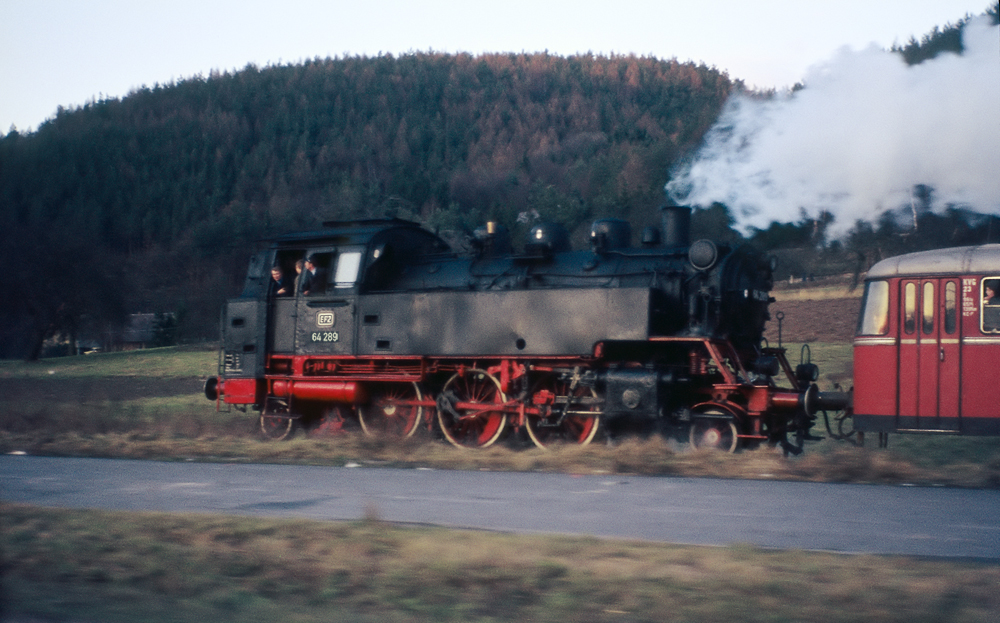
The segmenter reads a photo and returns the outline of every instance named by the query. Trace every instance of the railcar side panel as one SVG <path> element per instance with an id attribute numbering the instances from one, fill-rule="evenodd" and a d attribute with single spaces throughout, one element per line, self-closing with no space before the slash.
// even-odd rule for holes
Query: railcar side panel
<path id="1" fill-rule="evenodd" d="M 987 426 L 986 419 L 995 420 L 993 427 L 1000 433 L 1000 375 L 1000 337 L 980 338 L 969 339 L 964 345 L 965 367 L 969 372 L 963 376 L 961 407 L 965 423 L 976 430 Z"/>
<path id="2" fill-rule="evenodd" d="M 889 427 L 895 428 L 895 422 L 897 411 L 897 347 L 891 338 L 880 338 L 884 343 L 879 343 L 872 339 L 863 344 L 856 344 L 854 352 L 854 407 L 855 411 L 854 418 L 855 427 L 859 430 L 884 430 Z"/>

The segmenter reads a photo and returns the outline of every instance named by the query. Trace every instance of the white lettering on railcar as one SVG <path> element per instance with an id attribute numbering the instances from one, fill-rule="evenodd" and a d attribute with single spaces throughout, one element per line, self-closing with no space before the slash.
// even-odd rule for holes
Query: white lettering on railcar
<path id="1" fill-rule="evenodd" d="M 962 278 L 962 312 L 964 317 L 973 317 L 977 312 L 978 307 L 977 302 L 978 297 L 976 292 L 977 278 Z"/>

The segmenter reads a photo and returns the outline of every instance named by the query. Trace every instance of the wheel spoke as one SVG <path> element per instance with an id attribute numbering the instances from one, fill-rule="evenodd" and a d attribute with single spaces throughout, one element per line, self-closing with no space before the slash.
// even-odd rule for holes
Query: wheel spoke
<path id="1" fill-rule="evenodd" d="M 422 400 L 422 394 L 419 387 L 416 383 L 384 385 L 375 389 L 369 403 L 358 408 L 359 421 L 366 435 L 381 435 L 399 437 L 411 437 L 417 429 L 423 418 L 423 406 L 413 403 Z"/>
<path id="2" fill-rule="evenodd" d="M 553 444 L 564 443 L 589 444 L 597 434 L 600 424 L 600 416 L 573 415 L 567 414 L 563 417 L 563 410 L 577 412 L 587 410 L 595 412 L 600 411 L 596 393 L 592 388 L 580 386 L 571 391 L 569 382 L 563 381 L 554 376 L 547 376 L 537 382 L 532 392 L 533 400 L 539 407 L 540 415 L 528 415 L 525 423 L 528 434 L 534 444 L 543 449 Z M 590 405 L 585 403 L 579 398 L 591 398 Z"/>
<path id="3" fill-rule="evenodd" d="M 260 421 L 260 428 L 262 436 L 266 439 L 273 440 L 282 440 L 288 437 L 291 433 L 294 421 L 294 417 L 290 413 L 286 402 L 269 402 L 261 412 Z"/>
<path id="4" fill-rule="evenodd" d="M 735 421 L 721 413 L 707 413 L 710 417 L 695 417 L 691 424 L 690 433 L 690 444 L 697 449 L 711 449 L 729 452 L 734 452 L 738 445 L 738 433 Z"/>
<path id="5" fill-rule="evenodd" d="M 438 408 L 438 421 L 445 438 L 455 446 L 484 448 L 490 446 L 500 438 L 506 427 L 507 417 L 502 408 L 494 409 L 483 409 L 480 405 L 503 405 L 506 401 L 506 397 L 501 390 L 499 381 L 487 372 L 476 369 L 470 369 L 452 376 L 445 385 L 441 393 L 441 400 L 445 403 L 443 408 Z M 473 404 L 478 408 L 470 408 Z"/>

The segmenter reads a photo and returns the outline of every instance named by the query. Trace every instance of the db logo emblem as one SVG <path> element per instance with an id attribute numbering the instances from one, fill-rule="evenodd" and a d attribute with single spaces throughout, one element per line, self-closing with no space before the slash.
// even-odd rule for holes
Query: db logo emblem
<path id="1" fill-rule="evenodd" d="M 330 327 L 334 325 L 335 321 L 335 315 L 333 311 L 322 311 L 317 313 L 316 319 L 316 323 L 318 327 Z"/>

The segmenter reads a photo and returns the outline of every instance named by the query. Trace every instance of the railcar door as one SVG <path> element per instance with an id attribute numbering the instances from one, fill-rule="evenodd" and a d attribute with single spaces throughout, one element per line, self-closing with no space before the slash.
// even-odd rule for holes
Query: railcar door
<path id="1" fill-rule="evenodd" d="M 938 323 L 939 380 L 938 391 L 938 412 L 939 420 L 938 427 L 943 430 L 960 430 L 962 426 L 960 405 L 962 360 L 961 355 L 961 323 L 959 319 L 959 303 L 961 288 L 960 278 L 950 278 L 939 280 L 940 316 Z"/>
<path id="2" fill-rule="evenodd" d="M 1000 274 L 993 272 L 980 278 L 970 277 L 963 279 L 963 330 L 962 349 L 963 355 L 962 394 L 963 433 L 975 435 L 1000 435 L 1000 359 L 1000 299 L 997 295 L 1000 290 Z"/>
<path id="3" fill-rule="evenodd" d="M 960 430 L 959 383 L 961 366 L 959 325 L 957 317 L 958 279 L 910 279 L 902 281 L 898 389 L 898 428 L 902 430 Z"/>

